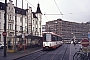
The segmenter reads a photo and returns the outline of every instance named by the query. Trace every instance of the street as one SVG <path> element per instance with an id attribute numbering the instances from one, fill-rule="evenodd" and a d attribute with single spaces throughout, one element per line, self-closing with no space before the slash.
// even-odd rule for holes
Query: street
<path id="1" fill-rule="evenodd" d="M 3 49 L 0 49 L 0 56 L 3 56 L 4 54 L 4 53 Z"/>
<path id="2" fill-rule="evenodd" d="M 73 56 L 75 52 L 79 50 L 80 47 L 78 43 L 75 47 L 73 44 L 63 44 L 63 45 L 56 49 L 55 50 L 45 51 L 42 50 L 32 54 L 30 54 L 26 56 L 15 59 L 16 60 L 73 60 Z M 76 50 L 75 48 L 76 46 Z"/>

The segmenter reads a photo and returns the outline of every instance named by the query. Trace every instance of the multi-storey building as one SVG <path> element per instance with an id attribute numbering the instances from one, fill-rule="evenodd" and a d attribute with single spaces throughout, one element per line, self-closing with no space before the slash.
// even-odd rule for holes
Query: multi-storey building
<path id="1" fill-rule="evenodd" d="M 46 22 L 46 31 L 50 31 L 58 34 L 62 36 L 63 39 L 73 39 L 73 38 L 77 39 L 88 38 L 88 32 L 90 32 L 90 25 L 85 23 L 79 23 L 67 21 L 65 21 L 61 19 L 59 19 L 55 20 Z"/>
<path id="2" fill-rule="evenodd" d="M 32 8 L 30 6 L 28 9 L 24 9 L 14 6 L 13 1 L 9 0 L 9 2 L 7 4 L 7 19 L 6 17 L 7 21 L 6 24 L 7 38 L 8 39 L 10 40 L 9 36 L 10 37 L 14 37 L 15 35 L 15 22 L 16 24 L 16 34 L 18 35 L 22 35 L 22 32 L 26 34 L 30 34 L 31 34 L 32 31 L 32 34 L 32 35 L 37 36 L 42 36 L 42 28 L 41 30 L 42 26 L 42 23 L 41 25 L 42 21 L 42 14 L 40 9 L 40 5 L 38 3 L 36 12 L 32 12 Z M 3 35 L 2 34 L 4 30 L 4 18 L 5 8 L 5 4 L 1 2 L 0 3 L 0 42 L 3 41 Z M 28 33 L 27 32 L 28 30 Z"/>

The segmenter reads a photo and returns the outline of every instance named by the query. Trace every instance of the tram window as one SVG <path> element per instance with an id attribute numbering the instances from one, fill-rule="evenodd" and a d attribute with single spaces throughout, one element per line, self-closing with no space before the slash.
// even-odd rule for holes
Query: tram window
<path id="1" fill-rule="evenodd" d="M 51 34 L 46 34 L 46 41 L 51 41 Z"/>
<path id="2" fill-rule="evenodd" d="M 58 36 L 57 38 L 59 42 L 60 40 L 61 42 L 62 38 Z"/>
<path id="3" fill-rule="evenodd" d="M 52 41 L 55 41 L 55 37 L 56 36 L 52 35 Z"/>
<path id="4" fill-rule="evenodd" d="M 55 36 L 55 41 L 58 41 L 58 36 Z"/>
<path id="5" fill-rule="evenodd" d="M 61 36 L 60 38 L 60 42 L 62 40 Z"/>
<path id="6" fill-rule="evenodd" d="M 43 41 L 51 41 L 51 34 L 43 34 Z"/>

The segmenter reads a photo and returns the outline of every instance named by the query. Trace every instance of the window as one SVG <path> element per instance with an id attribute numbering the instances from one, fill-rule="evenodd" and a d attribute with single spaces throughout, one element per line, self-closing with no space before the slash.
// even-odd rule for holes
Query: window
<path id="1" fill-rule="evenodd" d="M 51 34 L 46 34 L 46 41 L 51 41 Z"/>
<path id="2" fill-rule="evenodd" d="M 1 18 L 1 11 L 0 13 L 0 20 Z"/>
<path id="3" fill-rule="evenodd" d="M 12 19 L 13 21 L 13 17 L 12 15 Z"/>
<path id="4" fill-rule="evenodd" d="M 8 21 L 9 19 L 9 14 L 8 16 Z"/>
<path id="5" fill-rule="evenodd" d="M 20 26 L 20 31 L 22 31 L 22 26 Z"/>
<path id="6" fill-rule="evenodd" d="M 17 10 L 16 12 L 18 13 L 20 11 Z"/>
<path id="7" fill-rule="evenodd" d="M 10 31 L 12 28 L 10 23 L 10 25 Z"/>
<path id="8" fill-rule="evenodd" d="M 13 23 L 11 26 L 11 27 L 13 31 Z"/>
<path id="9" fill-rule="evenodd" d="M 25 17 L 25 23 L 27 23 L 27 19 Z"/>
<path id="10" fill-rule="evenodd" d="M 34 21 L 33 19 L 33 23 L 34 25 Z"/>
<path id="11" fill-rule="evenodd" d="M 37 29 L 36 27 L 36 31 L 37 33 Z"/>
<path id="12" fill-rule="evenodd" d="M 11 19 L 11 13 L 10 15 L 10 21 Z"/>
<path id="13" fill-rule="evenodd" d="M 20 21 L 22 24 L 22 17 L 20 17 Z"/>
<path id="14" fill-rule="evenodd" d="M 36 23 L 37 25 L 37 20 Z"/>
<path id="15" fill-rule="evenodd" d="M 40 34 L 41 32 L 41 28 L 39 28 Z"/>
<path id="16" fill-rule="evenodd" d="M 12 30 L 13 29 L 13 25 L 12 24 L 8 24 L 8 29 Z"/>

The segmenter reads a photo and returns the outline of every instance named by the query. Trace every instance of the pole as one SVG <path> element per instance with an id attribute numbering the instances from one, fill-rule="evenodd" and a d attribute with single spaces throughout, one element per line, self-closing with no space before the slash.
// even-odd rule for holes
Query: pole
<path id="1" fill-rule="evenodd" d="M 32 8 L 31 10 L 31 42 L 32 40 Z"/>
<path id="2" fill-rule="evenodd" d="M 16 35 L 17 29 L 17 12 L 15 15 L 15 52 L 16 50 L 16 39 L 17 33 Z M 16 8 L 17 6 L 17 0 L 16 1 Z"/>
<path id="3" fill-rule="evenodd" d="M 27 4 L 27 35 L 28 33 L 28 2 Z"/>
<path id="4" fill-rule="evenodd" d="M 6 32 L 6 26 L 7 14 L 7 0 L 5 0 L 5 11 L 4 22 L 4 32 Z M 6 36 L 4 36 L 4 57 L 6 57 Z"/>
<path id="5" fill-rule="evenodd" d="M 23 36 L 23 10 L 22 12 L 22 34 Z M 22 1 L 22 11 L 23 9 L 23 0 Z M 23 41 L 23 37 L 22 36 L 22 41 Z"/>
<path id="6" fill-rule="evenodd" d="M 28 33 L 28 2 L 27 4 L 27 35 Z M 27 47 L 28 45 L 28 36 L 27 38 Z"/>

